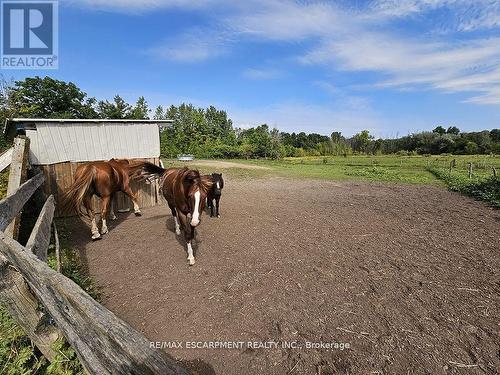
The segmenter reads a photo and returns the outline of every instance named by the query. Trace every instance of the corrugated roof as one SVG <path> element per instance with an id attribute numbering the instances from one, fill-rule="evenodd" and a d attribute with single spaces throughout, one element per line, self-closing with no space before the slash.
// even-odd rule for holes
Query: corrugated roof
<path id="1" fill-rule="evenodd" d="M 133 120 L 79 119 L 11 119 L 8 123 L 12 129 L 13 134 L 17 133 L 16 127 L 20 125 L 26 135 L 30 140 L 30 162 L 35 165 L 44 165 L 70 161 L 75 162 L 81 162 L 99 160 L 107 160 L 113 158 L 152 158 L 160 156 L 159 127 L 160 123 L 172 123 L 168 120 Z"/>
<path id="2" fill-rule="evenodd" d="M 153 120 L 131 119 L 58 119 L 33 118 L 14 118 L 6 120 L 4 130 L 4 135 L 15 135 L 15 127 L 14 127 L 16 123 L 81 123 L 128 123 L 126 122 L 135 123 L 172 123 L 174 120 Z"/>

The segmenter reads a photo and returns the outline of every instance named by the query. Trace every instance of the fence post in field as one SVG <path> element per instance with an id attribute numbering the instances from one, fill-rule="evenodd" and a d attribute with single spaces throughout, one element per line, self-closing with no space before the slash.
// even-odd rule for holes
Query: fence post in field
<path id="1" fill-rule="evenodd" d="M 495 179 L 497 179 L 497 175 L 496 168 L 494 167 L 492 167 L 493 175 Z"/>
<path id="2" fill-rule="evenodd" d="M 472 162 L 469 162 L 468 165 L 468 177 L 469 179 L 472 178 Z"/>
<path id="3" fill-rule="evenodd" d="M 13 194 L 26 179 L 28 162 L 29 148 L 29 138 L 19 136 L 14 139 L 14 143 L 10 168 L 7 192 L 7 197 Z M 13 238 L 17 238 L 19 229 L 20 214 L 18 215 L 5 230 L 5 236 Z"/>
<path id="4" fill-rule="evenodd" d="M 449 173 L 450 175 L 452 171 L 452 167 L 453 169 L 456 165 L 456 159 L 454 159 L 450 161 L 449 169 Z"/>

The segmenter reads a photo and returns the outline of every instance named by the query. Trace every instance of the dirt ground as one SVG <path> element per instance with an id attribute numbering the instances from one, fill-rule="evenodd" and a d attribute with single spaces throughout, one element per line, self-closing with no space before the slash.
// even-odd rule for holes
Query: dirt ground
<path id="1" fill-rule="evenodd" d="M 122 213 L 101 241 L 89 242 L 89 231 L 80 224 L 73 227 L 72 237 L 91 275 L 102 289 L 104 305 L 155 342 L 180 341 L 183 348 L 165 350 L 201 374 L 497 374 L 500 364 L 500 214 L 481 203 L 437 187 L 409 185 L 275 179 L 227 180 L 221 202 L 221 219 L 204 216 L 198 231 L 195 266 L 188 267 L 182 240 L 176 238 L 172 216 L 164 205 L 145 210 L 142 218 Z M 188 349 L 185 341 L 245 341 L 239 349 Z M 351 346 L 343 349 L 307 348 L 306 341 L 318 344 L 335 342 Z M 278 348 L 254 348 L 247 341 L 278 342 Z M 282 342 L 297 343 L 302 347 L 282 348 Z"/>
<path id="2" fill-rule="evenodd" d="M 247 164 L 243 163 L 229 161 L 217 160 L 209 160 L 197 159 L 191 162 L 197 166 L 209 167 L 224 168 L 231 168 L 250 169 L 265 170 L 269 170 L 269 167 L 251 164 Z"/>

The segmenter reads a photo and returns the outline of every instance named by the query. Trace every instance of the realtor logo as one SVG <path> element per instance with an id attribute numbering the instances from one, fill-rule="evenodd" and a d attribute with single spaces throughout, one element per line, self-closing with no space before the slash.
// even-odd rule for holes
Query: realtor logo
<path id="1" fill-rule="evenodd" d="M 3 0 L 1 6 L 2 35 L 1 40 L 1 69 L 58 69 L 58 14 L 57 1 L 50 0 L 42 1 L 23 1 Z"/>

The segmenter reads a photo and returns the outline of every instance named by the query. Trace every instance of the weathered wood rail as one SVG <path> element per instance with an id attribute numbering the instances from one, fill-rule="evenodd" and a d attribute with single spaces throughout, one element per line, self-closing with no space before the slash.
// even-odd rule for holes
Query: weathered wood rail
<path id="1" fill-rule="evenodd" d="M 150 347 L 149 341 L 140 333 L 97 302 L 75 283 L 46 264 L 47 252 L 50 241 L 52 223 L 54 212 L 54 200 L 51 195 L 46 201 L 25 247 L 4 232 L 19 215 L 25 204 L 45 180 L 43 174 L 39 173 L 21 185 L 6 198 L 0 201 L 0 296 L 10 313 L 31 338 L 33 342 L 50 361 L 56 356 L 51 346 L 57 338 L 64 336 L 75 351 L 86 372 L 99 375 L 112 374 L 138 374 L 181 375 L 191 373 L 164 352 Z M 40 303 L 44 308 L 42 312 L 39 308 Z"/>
<path id="2" fill-rule="evenodd" d="M 12 158 L 13 148 L 10 148 L 1 155 L 0 156 L 0 172 L 1 172 L 8 167 L 11 163 Z"/>

